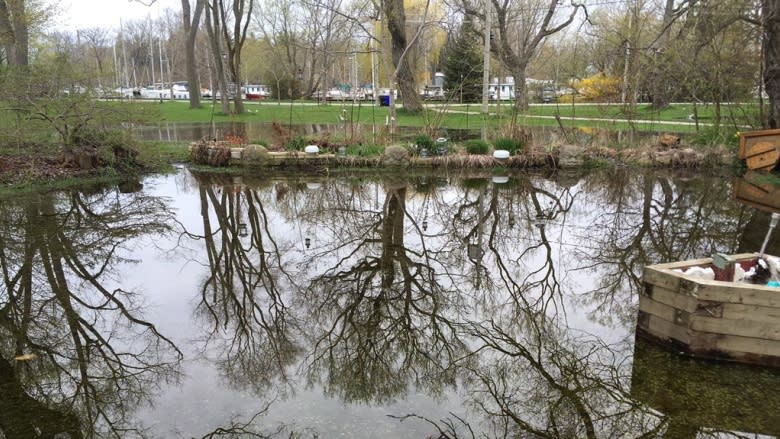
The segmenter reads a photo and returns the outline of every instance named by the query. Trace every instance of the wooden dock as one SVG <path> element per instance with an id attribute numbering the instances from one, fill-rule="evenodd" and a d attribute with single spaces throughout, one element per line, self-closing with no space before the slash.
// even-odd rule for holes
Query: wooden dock
<path id="1" fill-rule="evenodd" d="M 774 129 L 772 130 L 763 130 L 740 133 L 740 138 L 738 154 L 738 158 L 745 161 L 748 169 L 766 172 L 770 172 L 777 169 L 780 158 L 780 129 Z"/>
<path id="2" fill-rule="evenodd" d="M 731 361 L 775 367 L 780 367 L 780 288 L 721 280 L 707 280 L 687 275 L 677 270 L 686 270 L 692 267 L 714 267 L 712 258 L 702 259 L 646 266 L 643 275 L 644 290 L 640 295 L 637 334 L 654 340 L 696 357 Z M 730 257 L 745 268 L 752 265 L 756 259 L 757 254 L 741 254 Z M 717 279 L 729 276 L 725 272 L 715 269 Z"/>

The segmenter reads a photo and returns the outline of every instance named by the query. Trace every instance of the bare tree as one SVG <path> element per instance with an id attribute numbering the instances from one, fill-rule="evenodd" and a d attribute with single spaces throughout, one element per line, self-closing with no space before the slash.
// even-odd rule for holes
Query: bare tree
<path id="1" fill-rule="evenodd" d="M 185 47 L 186 59 L 185 57 L 188 84 L 189 94 L 190 109 L 200 108 L 200 80 L 196 66 L 196 58 L 195 49 L 198 29 L 201 17 L 207 0 L 196 0 L 194 11 L 191 11 L 190 0 L 182 0 L 182 16 L 186 41 Z"/>
<path id="2" fill-rule="evenodd" d="M 486 13 L 495 14 L 495 23 L 496 43 L 490 45 L 490 50 L 508 69 L 513 74 L 515 85 L 515 109 L 524 110 L 528 108 L 528 92 L 526 84 L 527 68 L 543 41 L 549 36 L 559 32 L 569 26 L 574 20 L 580 10 L 587 11 L 583 4 L 572 1 L 568 15 L 558 20 L 558 11 L 562 6 L 561 0 L 516 0 L 510 1 L 488 0 L 487 11 L 482 1 L 464 0 L 459 4 L 467 16 L 486 22 Z M 491 36 L 495 30 L 490 29 Z"/>
<path id="3" fill-rule="evenodd" d="M 205 20 L 206 28 L 211 49 L 212 58 L 214 62 L 213 64 L 217 79 L 218 91 L 213 91 L 212 97 L 219 93 L 223 114 L 229 114 L 230 110 L 228 84 L 225 69 L 225 62 L 223 58 L 222 42 L 221 38 L 223 25 L 218 10 L 212 2 L 208 2 L 207 7 Z"/>
<path id="4" fill-rule="evenodd" d="M 226 52 L 226 59 L 231 81 L 236 87 L 234 98 L 235 113 L 244 114 L 243 98 L 240 90 L 242 80 L 241 75 L 241 61 L 242 49 L 246 39 L 248 29 L 251 19 L 255 0 L 234 0 L 226 5 L 225 0 L 214 0 L 211 4 L 220 20 L 220 27 Z"/>
<path id="5" fill-rule="evenodd" d="M 391 80 L 391 88 L 397 79 L 403 102 L 404 109 L 414 112 L 422 111 L 422 103 L 417 88 L 408 53 L 410 48 L 422 31 L 423 26 L 419 27 L 414 37 L 410 39 L 407 36 L 406 16 L 403 0 L 383 0 L 381 4 L 383 13 L 391 39 L 391 45 L 390 49 L 395 67 Z M 424 17 L 427 17 L 429 0 L 426 4 Z"/>
<path id="6" fill-rule="evenodd" d="M 72 193 L 50 193 L 3 205 L 0 215 L 3 219 L 24 218 L 25 227 L 15 228 L 16 222 L 4 222 L 0 242 L 0 270 L 3 274 L 0 295 L 0 379 L 3 396 L 0 409 L 5 409 L 9 399 L 32 411 L 11 419 L 4 410 L 0 415 L 0 434 L 4 437 L 26 437 L 23 431 L 48 431 L 51 438 L 66 432 L 71 437 L 121 437 L 134 429 L 131 413 L 134 408 L 150 399 L 150 389 L 177 378 L 182 352 L 150 322 L 142 317 L 133 292 L 107 286 L 116 274 L 115 266 L 123 261 L 118 251 L 130 240 L 146 234 L 163 234 L 168 232 L 172 214 L 159 199 L 138 194 L 122 195 L 115 189 L 95 195 Z M 18 366 L 15 372 L 37 371 L 26 375 L 23 390 L 18 387 L 19 380 L 6 369 L 6 360 L 23 354 L 34 354 L 38 358 L 27 366 Z M 45 419 L 56 420 L 59 424 L 45 425 Z M 30 417 L 37 412 L 41 418 Z"/>

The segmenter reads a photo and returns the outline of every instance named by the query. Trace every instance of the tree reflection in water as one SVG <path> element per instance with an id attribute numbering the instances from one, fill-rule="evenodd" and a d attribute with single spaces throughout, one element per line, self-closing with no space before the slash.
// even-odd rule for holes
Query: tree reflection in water
<path id="1" fill-rule="evenodd" d="M 576 251 L 585 262 L 580 266 L 591 273 L 598 273 L 599 286 L 581 297 L 594 311 L 593 317 L 607 323 L 617 320 L 623 324 L 631 323 L 636 316 L 631 294 L 641 290 L 641 274 L 644 266 L 662 262 L 679 261 L 710 256 L 717 252 L 735 254 L 754 210 L 742 205 L 725 202 L 724 195 L 731 192 L 730 181 L 725 179 L 698 179 L 680 180 L 661 173 L 642 174 L 635 176 L 623 173 L 609 175 L 594 175 L 586 180 L 587 204 L 600 206 L 597 214 L 593 215 L 591 228 L 603 232 L 589 235 L 594 249 L 580 249 Z"/>
<path id="2" fill-rule="evenodd" d="M 209 271 L 201 289 L 198 313 L 210 322 L 210 330 L 207 336 L 208 345 L 218 349 L 213 354 L 225 374 L 234 386 L 253 389 L 258 395 L 263 395 L 276 379 L 287 382 L 287 369 L 296 359 L 299 349 L 291 332 L 293 326 L 284 297 L 294 286 L 291 275 L 283 268 L 282 252 L 290 249 L 287 242 L 280 244 L 270 228 L 269 217 L 259 189 L 242 185 L 215 185 L 208 176 L 196 176 L 200 181 L 199 189 L 204 235 L 198 236 L 188 233 L 192 237 L 205 240 Z"/>
<path id="3" fill-rule="evenodd" d="M 446 254 L 429 249 L 421 227 L 407 209 L 408 186 L 406 181 L 387 179 L 381 185 L 384 198 L 381 210 L 377 211 L 370 204 L 337 206 L 333 211 L 350 213 L 333 219 L 326 210 L 317 212 L 321 226 L 327 223 L 338 224 L 338 239 L 327 243 L 320 249 L 323 254 L 337 254 L 341 256 L 325 261 L 326 268 L 312 278 L 307 287 L 302 291 L 306 313 L 311 316 L 306 331 L 313 345 L 307 359 L 311 380 L 323 371 L 325 392 L 338 395 L 346 401 L 365 401 L 386 402 L 405 395 L 412 382 L 437 395 L 444 385 L 454 386 L 454 363 L 462 359 L 468 350 L 457 335 L 455 316 L 464 314 L 465 308 L 454 274 L 448 270 Z"/>
<path id="4" fill-rule="evenodd" d="M 197 174 L 203 231 L 186 233 L 205 244 L 203 260 L 207 268 L 199 295 L 197 316 L 205 322 L 206 350 L 234 388 L 250 389 L 266 402 L 291 390 L 318 388 L 343 402 L 385 406 L 418 393 L 434 398 L 457 393 L 464 410 L 442 420 L 425 413 L 389 413 L 403 421 L 426 419 L 440 437 L 652 437 L 678 434 L 677 421 L 637 400 L 632 384 L 633 329 L 642 266 L 662 260 L 679 259 L 736 248 L 749 213 L 722 201 L 728 186 L 704 190 L 691 181 L 652 175 L 623 174 L 558 177 L 518 176 L 505 185 L 491 184 L 487 178 L 457 179 L 441 176 L 412 179 L 384 177 L 380 181 L 321 179 L 314 184 L 293 178 L 255 181 Z M 298 434 L 286 428 L 262 426 L 267 404 L 257 416 L 230 423 L 204 436 Z M 684 431 L 701 434 L 705 429 L 694 426 Z"/>
<path id="5" fill-rule="evenodd" d="M 177 347 L 140 315 L 138 293 L 111 286 L 118 275 L 118 265 L 133 262 L 122 257 L 125 245 L 141 236 L 157 236 L 168 233 L 173 216 L 161 199 L 97 188 L 94 193 L 65 192 L 28 195 L 25 199 L 6 200 L 0 207 L 0 266 L 4 275 L 0 292 L 0 401 L 0 435 L 11 438 L 52 437 L 58 433 L 66 433 L 72 437 L 123 437 L 135 429 L 128 419 L 133 410 L 164 382 L 176 379 L 182 355 Z M 13 361 L 19 355 L 38 356 L 30 361 Z"/>
<path id="6" fill-rule="evenodd" d="M 617 437 L 704 435 L 707 426 L 681 424 L 681 417 L 654 411 L 636 397 L 663 401 L 663 386 L 637 387 L 653 372 L 632 370 L 632 340 L 607 341 L 603 334 L 588 334 L 571 327 L 570 315 L 585 308 L 598 323 L 631 335 L 641 268 L 648 263 L 694 257 L 738 248 L 751 211 L 722 201 L 728 182 L 704 191 L 695 181 L 676 180 L 656 174 L 551 181 L 536 177 L 515 178 L 509 186 L 491 185 L 484 179 L 459 180 L 455 187 L 433 178 L 411 181 L 389 178 L 380 182 L 325 180 L 314 186 L 291 180 L 245 185 L 199 179 L 203 232 L 188 235 L 203 241 L 208 269 L 202 284 L 197 313 L 206 323 L 206 347 L 232 385 L 268 399 L 298 386 L 301 376 L 344 401 L 384 404 L 418 392 L 435 396 L 457 389 L 469 411 L 452 414 L 450 420 L 429 419 L 426 413 L 395 413 L 400 419 L 427 418 L 442 437 Z M 90 193 L 38 194 L 0 206 L 0 265 L 3 275 L 0 296 L 0 432 L 7 438 L 65 435 L 72 437 L 127 436 L 135 427 L 128 417 L 162 382 L 176 378 L 182 353 L 140 314 L 137 294 L 115 286 L 135 242 L 170 232 L 173 216 L 161 199 L 101 190 Z M 204 437 L 297 433 L 290 427 L 263 428 L 260 416 L 218 428 Z M 578 283 L 577 272 L 596 280 L 587 286 Z M 14 361 L 14 357 L 36 353 L 35 361 Z"/>

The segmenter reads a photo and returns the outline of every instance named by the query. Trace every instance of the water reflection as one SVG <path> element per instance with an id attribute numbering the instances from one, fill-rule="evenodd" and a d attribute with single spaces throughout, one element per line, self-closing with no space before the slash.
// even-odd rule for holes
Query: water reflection
<path id="1" fill-rule="evenodd" d="M 115 189 L 91 193 L 76 192 L 44 193 L 4 202 L 0 211 L 0 267 L 3 273 L 3 283 L 0 289 L 0 384 L 0 434 L 10 438 L 53 437 L 57 434 L 66 434 L 70 437 L 123 436 L 136 429 L 129 417 L 136 406 L 150 400 L 151 392 L 162 382 L 175 380 L 182 352 L 141 315 L 140 308 L 143 304 L 141 292 L 127 290 L 116 282 L 132 262 L 127 256 L 143 237 L 165 235 L 174 216 L 162 200 L 136 193 L 124 194 Z"/>
<path id="2" fill-rule="evenodd" d="M 262 140 L 273 143 L 280 141 L 279 130 L 288 131 L 294 136 L 319 137 L 327 139 L 347 139 L 352 142 L 373 143 L 387 143 L 387 134 L 383 119 L 374 123 L 358 123 L 340 122 L 312 124 L 287 124 L 281 125 L 268 122 L 221 122 L 217 123 L 199 122 L 166 122 L 155 125 L 137 127 L 132 130 L 140 140 L 151 141 L 182 142 L 198 141 L 204 138 L 215 138 L 222 139 L 229 135 L 238 136 L 251 141 Z M 542 145 L 563 141 L 576 142 L 582 145 L 596 144 L 601 145 L 614 143 L 629 144 L 640 142 L 656 134 L 627 130 L 583 128 L 572 129 L 562 140 L 560 130 L 556 127 L 535 126 L 527 129 L 535 142 Z M 451 141 L 458 142 L 470 139 L 483 138 L 484 131 L 489 131 L 485 135 L 489 137 L 495 135 L 490 129 L 481 126 L 481 122 L 475 122 L 474 126 L 457 129 L 451 128 L 437 130 L 434 137 L 444 137 Z M 424 130 L 418 127 L 398 127 L 393 137 L 410 141 Z"/>
<path id="3" fill-rule="evenodd" d="M 209 271 L 204 279 L 196 312 L 203 320 L 209 346 L 219 346 L 212 354 L 232 385 L 238 388 L 249 388 L 262 395 L 275 379 L 286 380 L 286 368 L 294 362 L 299 350 L 290 333 L 292 324 L 285 298 L 293 286 L 292 276 L 283 265 L 282 254 L 290 249 L 286 242 L 278 242 L 270 229 L 268 216 L 258 188 L 251 188 L 241 183 L 213 184 L 215 176 L 197 175 L 203 232 L 200 236 L 189 233 L 191 239 L 204 239 Z"/>
<path id="4" fill-rule="evenodd" d="M 210 437 L 274 436 L 481 437 L 695 437 L 736 430 L 772 434 L 774 426 L 760 416 L 743 416 L 744 422 L 717 422 L 718 415 L 698 420 L 683 409 L 696 406 L 701 396 L 677 392 L 671 405 L 661 392 L 677 384 L 652 380 L 679 368 L 656 361 L 634 337 L 640 272 L 646 264 L 734 252 L 751 242 L 745 230 L 760 213 L 730 200 L 731 179 L 614 172 L 546 176 L 521 174 L 496 182 L 488 175 L 437 175 L 321 178 L 214 175 L 184 172 L 168 180 L 179 194 L 176 222 L 166 201 L 152 195 L 173 194 L 171 187 L 146 189 L 150 195 L 112 191 L 83 194 L 42 195 L 2 205 L 4 282 L 0 318 L 5 336 L 0 375 L 21 398 L 10 406 L 35 408 L 22 400 L 27 396 L 53 411 L 52 422 L 67 430 L 72 415 L 84 426 L 124 425 L 143 396 L 131 397 L 153 378 L 175 372 L 178 349 L 135 311 L 120 282 L 133 248 L 150 235 L 189 263 L 197 261 L 196 280 L 170 293 L 191 312 L 164 317 L 193 328 L 181 350 L 216 371 L 208 376 L 188 365 L 195 381 L 223 405 L 208 426 L 181 432 L 181 436 Z M 40 364 L 55 370 L 57 356 L 77 359 L 81 350 L 89 371 L 84 378 L 67 368 L 71 394 L 36 382 L 26 368 Z M 771 383 L 752 389 L 739 411 L 758 414 L 776 386 Z M 119 375 L 97 386 L 109 396 L 90 394 L 76 383 L 106 379 L 117 368 Z M 12 356 L 33 351 L 42 357 L 40 363 L 13 363 Z M 176 415 L 193 419 L 206 418 L 197 405 Z M 709 369 L 708 363 L 685 362 L 692 376 Z M 109 323 L 124 324 L 109 337 L 96 338 Z M 41 347 L 43 338 L 58 340 L 53 356 Z M 138 374 L 123 373 L 118 360 L 132 361 Z M 241 409 L 229 407 L 228 399 L 252 397 Z M 709 400 L 730 396 L 728 389 L 711 389 Z M 77 313 L 73 331 L 63 297 Z M 134 403 L 115 407 L 118 396 Z M 41 317 L 44 310 L 66 318 Z M 139 333 L 148 336 L 140 351 Z M 173 223 L 178 235 L 166 235 Z M 137 362 L 156 350 L 154 358 Z M 737 382 L 753 379 L 734 375 Z"/>

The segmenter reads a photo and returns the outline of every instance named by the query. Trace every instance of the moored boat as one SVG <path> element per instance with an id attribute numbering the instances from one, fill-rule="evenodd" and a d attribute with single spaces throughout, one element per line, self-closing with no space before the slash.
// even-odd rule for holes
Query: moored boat
<path id="1" fill-rule="evenodd" d="M 247 100 L 264 100 L 270 96 L 270 90 L 268 86 L 264 85 L 257 85 L 251 84 L 249 85 L 245 85 L 242 89 L 244 95 Z"/>
<path id="2" fill-rule="evenodd" d="M 748 273 L 758 265 L 759 255 L 750 253 L 724 257 L 708 258 L 646 266 L 643 275 L 644 288 L 640 295 L 637 334 L 696 357 L 730 361 L 776 367 L 780 367 L 780 288 L 773 286 L 775 282 L 756 284 L 733 279 L 740 273 Z M 777 257 L 765 256 L 763 260 L 772 262 L 767 268 L 770 273 L 767 278 L 777 280 Z"/>

